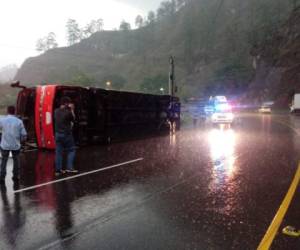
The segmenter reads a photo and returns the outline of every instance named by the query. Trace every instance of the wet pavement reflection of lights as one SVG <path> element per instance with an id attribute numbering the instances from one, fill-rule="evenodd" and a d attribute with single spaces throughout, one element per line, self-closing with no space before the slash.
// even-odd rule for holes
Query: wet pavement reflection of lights
<path id="1" fill-rule="evenodd" d="M 211 181 L 209 185 L 209 192 L 213 200 L 213 206 L 212 210 L 219 214 L 222 214 L 222 216 L 230 216 L 235 213 L 240 206 L 237 196 L 238 188 L 238 182 L 234 179 L 237 174 L 236 163 L 236 134 L 234 130 L 221 127 L 218 129 L 214 129 L 210 131 L 209 130 L 208 139 L 210 150 L 210 155 L 212 163 L 211 177 Z"/>
<path id="2" fill-rule="evenodd" d="M 235 154 L 236 136 L 235 132 L 231 129 L 226 129 L 220 128 L 222 129 L 214 129 L 209 132 L 208 138 L 210 149 L 210 153 L 213 165 L 213 171 L 215 179 L 222 179 L 226 177 L 230 178 L 234 176 L 235 170 L 235 161 L 236 157 Z"/>
<path id="3" fill-rule="evenodd" d="M 176 146 L 176 133 L 174 133 L 170 132 L 169 139 L 170 137 L 170 146 Z"/>

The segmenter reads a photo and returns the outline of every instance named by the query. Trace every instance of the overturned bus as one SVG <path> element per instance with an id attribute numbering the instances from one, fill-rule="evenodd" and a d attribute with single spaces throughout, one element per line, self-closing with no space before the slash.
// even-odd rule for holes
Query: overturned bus
<path id="1" fill-rule="evenodd" d="M 108 90 L 97 88 L 87 88 L 75 86 L 51 85 L 47 85 L 31 87 L 20 86 L 18 83 L 11 86 L 22 88 L 18 95 L 16 109 L 18 116 L 23 120 L 28 133 L 28 141 L 39 148 L 48 149 L 55 149 L 55 143 L 54 110 L 59 107 L 60 101 L 63 96 L 69 96 L 75 105 L 75 110 L 76 120 L 74 124 L 74 137 L 77 144 L 81 145 L 85 145 L 129 138 L 145 135 L 157 132 L 168 131 L 172 128 L 180 129 L 180 103 L 178 98 L 167 95 L 156 95 L 118 91 Z"/>

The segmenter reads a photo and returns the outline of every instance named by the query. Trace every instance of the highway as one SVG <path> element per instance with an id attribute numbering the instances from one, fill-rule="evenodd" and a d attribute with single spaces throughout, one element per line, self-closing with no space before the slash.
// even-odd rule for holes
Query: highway
<path id="1" fill-rule="evenodd" d="M 174 135 L 164 135 L 117 143 L 106 146 L 92 146 L 78 149 L 76 159 L 76 166 L 80 173 L 73 175 L 54 176 L 54 152 L 32 150 L 21 155 L 21 180 L 19 185 L 13 185 L 11 178 L 12 161 L 9 162 L 6 185 L 1 187 L 0 214 L 0 249 L 154 249 L 257 249 L 259 245 L 266 249 L 300 249 L 300 240 L 281 234 L 282 228 L 290 224 L 300 229 L 300 192 L 296 175 L 300 157 L 300 118 L 283 114 L 264 115 L 254 114 L 238 115 L 236 124 L 230 128 L 200 124 L 195 127 L 186 125 Z M 287 194 L 289 189 L 293 184 L 296 188 L 296 192 Z M 271 223 L 277 217 L 275 225 Z M 290 203 L 285 198 L 292 198 Z"/>

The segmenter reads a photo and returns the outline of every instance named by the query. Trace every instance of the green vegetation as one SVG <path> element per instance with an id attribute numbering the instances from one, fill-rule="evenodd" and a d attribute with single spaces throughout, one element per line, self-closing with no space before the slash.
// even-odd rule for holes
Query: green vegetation
<path id="1" fill-rule="evenodd" d="M 214 94 L 225 91 L 227 95 L 246 89 L 255 74 L 253 51 L 257 48 L 265 45 L 287 19 L 294 7 L 299 3 L 295 0 L 254 0 L 250 1 L 232 0 L 172 0 L 170 1 L 163 1 L 157 12 L 149 12 L 147 17 L 137 16 L 136 21 L 137 30 L 133 30 L 127 22 L 122 21 L 119 31 L 105 31 L 90 33 L 87 39 L 80 39 L 80 28 L 75 20 L 69 20 L 67 27 L 69 31 L 68 36 L 70 47 L 53 49 L 38 57 L 25 62 L 17 77 L 22 82 L 29 83 L 52 82 L 65 82 L 88 85 L 93 82 L 101 86 L 112 76 L 119 75 L 123 80 L 112 81 L 116 89 L 120 89 L 153 93 L 160 93 L 160 88 L 168 89 L 166 76 L 169 69 L 168 60 L 170 54 L 174 56 L 176 64 L 176 82 L 179 87 L 179 95 L 184 98 L 206 94 Z"/>
<path id="2" fill-rule="evenodd" d="M 81 72 L 76 75 L 74 75 L 70 82 L 70 84 L 74 85 L 85 86 L 91 86 L 95 81 L 95 80 L 84 73 Z M 67 81 L 66 83 L 68 83 Z"/>
<path id="3" fill-rule="evenodd" d="M 107 88 L 115 90 L 122 90 L 124 87 L 126 83 L 126 79 L 122 76 L 117 74 L 110 74 L 112 75 L 108 75 L 103 78 L 100 84 L 100 87 L 105 88 Z"/>
<path id="4" fill-rule="evenodd" d="M 167 94 L 168 90 L 168 77 L 169 76 L 160 74 L 153 77 L 145 77 L 140 86 L 140 89 L 142 92 L 154 94 Z"/>
<path id="5" fill-rule="evenodd" d="M 9 105 L 15 105 L 16 103 L 17 94 L 19 90 L 12 88 L 11 88 L 9 84 L 2 84 L 4 85 L 0 85 L 0 91 L 1 95 L 0 104 L 0 115 L 2 115 L 6 113 L 6 107 Z"/>

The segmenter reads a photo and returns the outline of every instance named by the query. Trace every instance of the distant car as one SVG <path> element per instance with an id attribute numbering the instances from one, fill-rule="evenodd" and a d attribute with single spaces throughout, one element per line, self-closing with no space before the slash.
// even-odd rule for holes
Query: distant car
<path id="1" fill-rule="evenodd" d="M 272 111 L 270 106 L 261 106 L 258 110 L 259 113 L 271 113 Z"/>
<path id="2" fill-rule="evenodd" d="M 274 102 L 269 101 L 271 102 L 264 102 L 260 108 L 258 110 L 259 113 L 271 113 L 272 111 L 272 104 L 273 106 Z"/>

